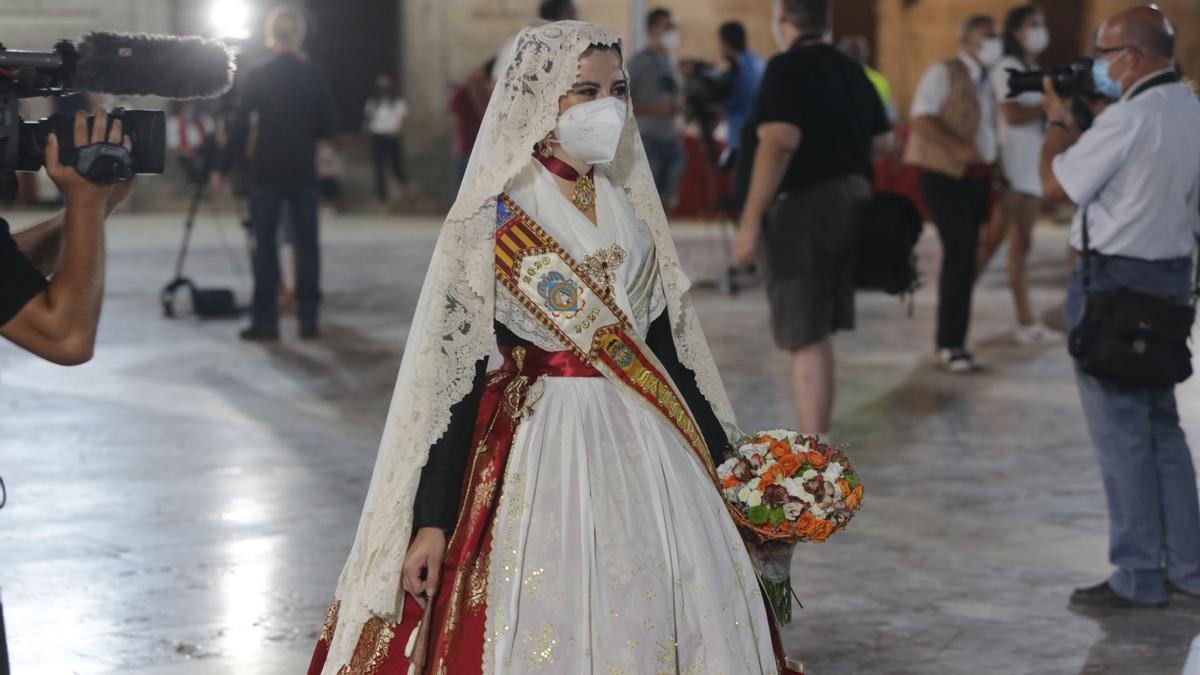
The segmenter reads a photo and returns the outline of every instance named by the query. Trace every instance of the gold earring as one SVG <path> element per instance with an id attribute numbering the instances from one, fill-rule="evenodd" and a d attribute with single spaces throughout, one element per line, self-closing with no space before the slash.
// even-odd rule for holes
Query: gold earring
<path id="1" fill-rule="evenodd" d="M 544 158 L 550 158 L 554 152 L 548 137 L 539 141 L 536 145 L 536 149 L 540 156 Z"/>

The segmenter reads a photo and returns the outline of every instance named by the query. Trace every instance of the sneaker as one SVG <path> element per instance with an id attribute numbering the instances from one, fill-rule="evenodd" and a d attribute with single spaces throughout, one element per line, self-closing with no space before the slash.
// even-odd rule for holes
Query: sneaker
<path id="1" fill-rule="evenodd" d="M 968 373 L 981 371 L 984 367 L 969 353 L 963 349 L 941 349 L 938 353 L 938 361 L 941 368 L 947 372 L 956 373 Z"/>
<path id="2" fill-rule="evenodd" d="M 1047 327 L 1041 324 L 1036 323 L 1028 326 L 1024 326 L 1018 325 L 1014 331 L 1014 339 L 1019 345 L 1029 346 L 1042 345 L 1055 343 L 1061 341 L 1061 334 L 1053 331 Z"/>
<path id="3" fill-rule="evenodd" d="M 240 336 L 242 340 L 261 342 L 271 342 L 279 340 L 279 334 L 278 329 L 269 329 L 252 325 L 241 332 Z"/>
<path id="4" fill-rule="evenodd" d="M 1143 603 L 1124 597 L 1111 588 L 1108 582 L 1104 581 L 1095 586 L 1075 589 L 1070 598 L 1070 604 L 1074 606 L 1107 609 L 1144 608 L 1155 607 L 1162 607 L 1168 604 L 1166 600 L 1156 603 Z"/>

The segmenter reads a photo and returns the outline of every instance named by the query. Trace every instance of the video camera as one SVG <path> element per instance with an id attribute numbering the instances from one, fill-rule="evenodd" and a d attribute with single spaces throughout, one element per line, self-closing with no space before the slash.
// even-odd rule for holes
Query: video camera
<path id="1" fill-rule="evenodd" d="M 95 32 L 85 35 L 77 49 L 72 41 L 62 40 L 47 52 L 9 50 L 0 45 L 0 198 L 8 199 L 16 195 L 15 171 L 36 171 L 44 165 L 46 142 L 52 131 L 58 139 L 60 160 L 94 182 L 109 183 L 124 180 L 135 174 L 161 174 L 165 163 L 165 116 L 162 111 L 115 109 L 109 118 L 122 120 L 123 130 L 132 140 L 132 152 L 107 142 L 74 148 L 74 119 L 56 114 L 38 121 L 24 122 L 19 115 L 19 100 L 27 98 L 56 96 L 85 91 L 123 95 L 147 95 L 183 99 L 217 96 L 230 88 L 234 68 L 231 54 L 224 43 L 193 37 L 156 36 Z"/>

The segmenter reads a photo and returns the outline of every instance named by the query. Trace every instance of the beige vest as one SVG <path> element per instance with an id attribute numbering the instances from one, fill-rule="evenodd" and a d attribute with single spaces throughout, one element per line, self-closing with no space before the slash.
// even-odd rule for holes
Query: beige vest
<path id="1" fill-rule="evenodd" d="M 942 62 L 949 75 L 949 93 L 939 117 L 947 127 L 961 137 L 974 143 L 981 119 L 981 110 L 977 95 L 976 85 L 973 81 L 966 65 L 958 57 Z M 935 140 L 925 137 L 914 129 L 909 139 L 904 155 L 905 163 L 960 178 L 965 172 L 966 164 L 956 159 L 949 150 Z"/>

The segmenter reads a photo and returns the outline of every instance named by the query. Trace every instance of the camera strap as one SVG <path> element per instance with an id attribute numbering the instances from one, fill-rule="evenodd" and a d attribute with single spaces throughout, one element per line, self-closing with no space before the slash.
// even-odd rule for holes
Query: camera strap
<path id="1" fill-rule="evenodd" d="M 1162 73 L 1143 82 L 1130 91 L 1128 98 L 1131 100 L 1147 90 L 1160 85 L 1175 83 L 1181 81 L 1181 77 L 1178 72 L 1173 70 Z"/>

